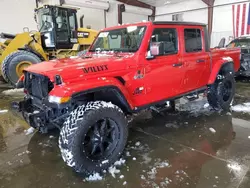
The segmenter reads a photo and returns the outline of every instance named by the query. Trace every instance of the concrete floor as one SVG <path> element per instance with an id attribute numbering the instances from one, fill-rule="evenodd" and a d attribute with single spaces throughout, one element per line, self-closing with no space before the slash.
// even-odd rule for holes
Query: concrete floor
<path id="1" fill-rule="evenodd" d="M 69 168 L 64 163 L 61 158 L 57 144 L 58 132 L 55 131 L 47 135 L 42 135 L 38 133 L 27 135 L 26 136 L 24 130 L 30 128 L 19 115 L 9 109 L 10 102 L 20 98 L 20 96 L 5 96 L 0 93 L 0 110 L 7 109 L 10 111 L 4 113 L 0 113 L 0 188 L 46 188 L 51 187 L 55 188 L 98 187 L 130 187 L 135 188 L 142 187 L 195 188 L 249 188 L 250 182 L 250 114 L 245 113 L 232 113 L 222 114 L 212 111 L 208 108 L 204 108 L 205 100 L 195 101 L 188 104 L 182 104 L 179 108 L 182 112 L 152 118 L 150 112 L 145 112 L 137 116 L 132 123 L 132 127 L 130 131 L 129 141 L 123 158 L 127 160 L 124 166 L 117 167 L 121 172 L 117 174 L 115 178 L 108 173 L 103 175 L 103 180 L 96 182 L 86 182 L 83 177 L 78 176 Z M 236 105 L 250 100 L 250 87 L 249 83 L 237 83 Z M 129 152 L 130 156 L 125 155 Z"/>

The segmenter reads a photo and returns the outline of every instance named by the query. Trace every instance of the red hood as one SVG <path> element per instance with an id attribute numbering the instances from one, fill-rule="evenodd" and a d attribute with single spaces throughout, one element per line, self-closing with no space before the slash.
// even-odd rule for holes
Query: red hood
<path id="1" fill-rule="evenodd" d="M 25 70 L 31 72 L 39 74 L 48 76 L 52 81 L 55 75 L 60 75 L 64 81 L 70 80 L 76 78 L 89 76 L 93 77 L 101 74 L 104 75 L 111 72 L 117 72 L 122 70 L 126 70 L 126 63 L 129 59 L 131 62 L 131 57 L 135 54 L 124 54 L 123 56 L 105 55 L 100 55 L 95 56 L 95 55 L 89 58 L 76 57 L 60 59 L 56 60 L 52 60 L 27 67 Z"/>

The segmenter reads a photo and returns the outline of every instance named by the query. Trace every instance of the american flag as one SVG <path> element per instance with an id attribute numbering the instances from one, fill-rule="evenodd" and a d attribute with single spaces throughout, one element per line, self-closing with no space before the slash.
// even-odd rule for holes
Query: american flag
<path id="1" fill-rule="evenodd" d="M 250 34 L 250 9 L 249 7 L 250 3 L 243 3 L 239 4 L 236 4 L 232 5 L 233 21 L 233 31 L 234 37 L 238 37 L 242 35 Z"/>

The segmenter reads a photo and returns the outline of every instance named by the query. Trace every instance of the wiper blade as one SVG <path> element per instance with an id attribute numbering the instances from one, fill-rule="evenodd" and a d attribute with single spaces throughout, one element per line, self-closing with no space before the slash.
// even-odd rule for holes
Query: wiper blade
<path id="1" fill-rule="evenodd" d="M 128 49 L 127 52 L 135 52 L 139 49 Z"/>

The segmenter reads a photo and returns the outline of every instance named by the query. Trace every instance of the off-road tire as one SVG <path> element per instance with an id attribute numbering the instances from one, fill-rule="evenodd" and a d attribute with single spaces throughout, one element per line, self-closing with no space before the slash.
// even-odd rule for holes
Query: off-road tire
<path id="1" fill-rule="evenodd" d="M 227 111 L 229 110 L 234 98 L 235 92 L 235 82 L 234 75 L 232 74 L 227 74 L 225 75 L 218 75 L 216 80 L 214 84 L 210 85 L 208 89 L 207 98 L 209 105 L 216 110 L 222 110 Z M 224 101 L 223 98 L 222 87 L 224 87 L 224 83 L 227 82 L 228 82 L 232 84 L 231 91 L 230 91 L 231 93 L 228 100 Z"/>
<path id="2" fill-rule="evenodd" d="M 3 77 L 6 81 L 7 82 L 14 86 L 15 86 L 16 83 L 18 79 L 18 77 L 16 74 L 16 67 L 19 62 L 27 60 L 33 64 L 36 64 L 41 62 L 41 59 L 36 55 L 30 52 L 22 50 L 20 50 L 12 53 L 6 57 L 2 63 L 2 69 Z"/>
<path id="3" fill-rule="evenodd" d="M 127 141 L 128 133 L 128 123 L 125 116 L 122 111 L 119 107 L 113 104 L 102 101 L 96 101 L 94 102 L 89 102 L 85 105 L 80 106 L 72 112 L 66 120 L 61 130 L 59 138 L 59 146 L 63 160 L 65 161 L 67 165 L 73 168 L 76 172 L 81 174 L 88 175 L 94 173 L 100 173 L 105 170 L 109 167 L 119 158 L 123 151 L 125 147 Z M 117 124 L 119 131 L 119 140 L 117 143 L 115 148 L 107 158 L 102 159 L 98 161 L 93 161 L 88 158 L 85 153 L 81 152 L 80 148 L 82 144 L 82 138 L 93 125 L 95 123 L 100 119 L 105 117 L 106 118 L 112 118 Z M 104 164 L 102 163 L 105 159 L 106 161 Z"/>

